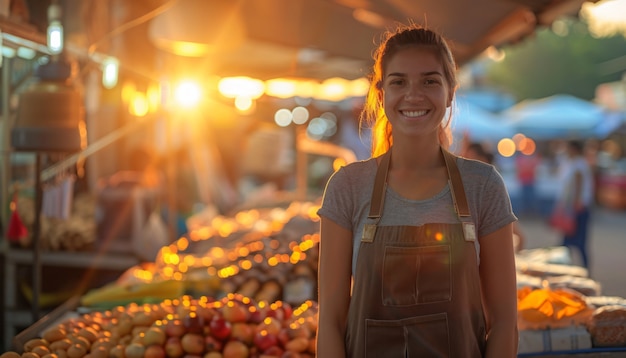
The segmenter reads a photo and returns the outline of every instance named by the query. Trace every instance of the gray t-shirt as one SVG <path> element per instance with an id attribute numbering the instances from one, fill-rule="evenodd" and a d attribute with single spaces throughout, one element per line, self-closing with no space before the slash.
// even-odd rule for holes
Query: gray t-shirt
<path id="1" fill-rule="evenodd" d="M 341 168 L 332 175 L 326 186 L 321 207 L 318 214 L 353 232 L 353 254 L 352 269 L 354 274 L 363 227 L 367 219 L 377 165 L 375 158 L 352 163 Z M 479 239 L 518 219 L 513 213 L 509 196 L 502 177 L 493 165 L 470 159 L 458 158 L 457 162 L 466 194 L 470 212 L 476 227 L 478 238 L 475 242 L 478 256 L 480 248 Z M 379 226 L 398 226 L 402 225 L 419 226 L 428 223 L 459 223 L 448 184 L 444 189 L 433 197 L 426 200 L 412 200 L 404 198 L 387 186 L 383 212 Z"/>

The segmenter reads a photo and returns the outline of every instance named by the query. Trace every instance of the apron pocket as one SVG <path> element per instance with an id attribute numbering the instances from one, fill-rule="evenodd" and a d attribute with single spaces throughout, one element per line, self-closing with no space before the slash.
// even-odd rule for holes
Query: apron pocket
<path id="1" fill-rule="evenodd" d="M 404 306 L 440 302 L 446 302 L 451 300 L 451 261 L 449 245 L 438 245 L 434 246 L 412 247 L 398 247 L 386 246 L 384 254 L 382 271 L 382 300 L 384 306 Z"/>
<path id="2" fill-rule="evenodd" d="M 398 320 L 382 320 L 366 319 L 366 358 L 413 357 L 449 357 L 450 353 L 449 344 L 447 314 L 443 313 L 414 317 Z"/>

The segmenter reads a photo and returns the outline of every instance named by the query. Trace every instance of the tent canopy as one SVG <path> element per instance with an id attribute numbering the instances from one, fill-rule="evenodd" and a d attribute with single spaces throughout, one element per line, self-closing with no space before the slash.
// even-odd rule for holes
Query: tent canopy
<path id="1" fill-rule="evenodd" d="M 608 119 L 608 114 L 604 108 L 593 103 L 570 95 L 560 94 L 540 99 L 522 101 L 504 112 L 503 116 L 516 131 L 534 139 L 579 138 L 587 138 L 596 137 L 600 134 L 595 129 Z"/>
<path id="2" fill-rule="evenodd" d="M 499 115 L 486 110 L 473 102 L 462 96 L 457 96 L 455 106 L 453 106 L 452 119 L 451 127 L 455 141 L 467 135 L 471 141 L 486 142 L 496 142 L 501 139 L 511 137 L 515 132 L 509 123 L 503 120 Z"/>

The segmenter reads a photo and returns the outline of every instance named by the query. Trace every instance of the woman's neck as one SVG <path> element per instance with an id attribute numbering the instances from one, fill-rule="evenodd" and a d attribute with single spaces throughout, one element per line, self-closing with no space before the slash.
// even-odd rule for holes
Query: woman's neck
<path id="1" fill-rule="evenodd" d="M 441 147 L 437 140 L 411 141 L 394 141 L 392 152 L 392 166 L 400 170 L 423 169 L 437 168 L 444 164 L 443 158 L 441 154 Z"/>

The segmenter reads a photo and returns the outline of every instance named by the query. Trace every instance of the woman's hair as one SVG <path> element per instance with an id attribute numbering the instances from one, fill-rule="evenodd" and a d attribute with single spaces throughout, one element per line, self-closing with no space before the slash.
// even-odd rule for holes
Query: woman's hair
<path id="1" fill-rule="evenodd" d="M 433 31 L 414 24 L 398 26 L 395 31 L 388 31 L 383 34 L 383 41 L 375 51 L 373 56 L 374 62 L 370 76 L 370 86 L 364 107 L 360 117 L 361 126 L 366 125 L 372 128 L 372 156 L 378 156 L 388 151 L 393 143 L 391 125 L 384 113 L 382 101 L 382 82 L 387 65 L 391 58 L 400 50 L 415 46 L 424 46 L 432 49 L 443 65 L 445 80 L 453 93 L 458 86 L 456 74 L 456 64 L 453 56 L 445 39 L 439 34 Z M 444 147 L 448 147 L 450 143 L 449 126 L 450 121 L 444 122 L 439 131 L 439 141 Z"/>

